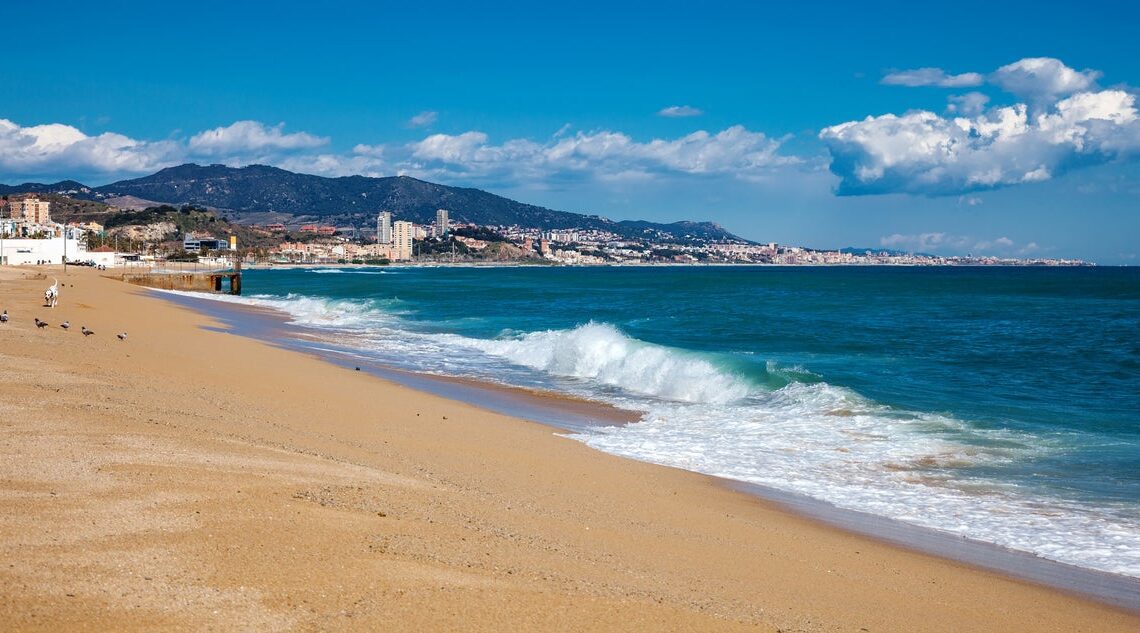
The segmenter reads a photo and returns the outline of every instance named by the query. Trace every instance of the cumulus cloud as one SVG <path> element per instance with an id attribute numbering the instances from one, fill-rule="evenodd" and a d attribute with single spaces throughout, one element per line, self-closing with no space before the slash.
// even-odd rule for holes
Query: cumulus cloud
<path id="1" fill-rule="evenodd" d="M 832 155 L 831 171 L 840 177 L 839 195 L 853 195 L 898 192 L 932 195 L 952 195 L 1050 179 L 1075 167 L 1135 156 L 1140 150 L 1140 128 L 1135 95 L 1120 89 L 1077 92 L 1031 114 L 1027 103 L 996 107 L 972 116 L 944 117 L 928 111 L 912 111 L 902 115 L 884 114 L 825 128 L 818 134 Z M 1045 84 L 1036 92 L 1069 90 L 1078 85 L 1091 85 L 1090 74 L 1081 75 L 1089 82 L 1060 73 L 1066 78 Z M 1040 68 L 1031 64 L 1021 64 L 1025 68 Z"/>
<path id="2" fill-rule="evenodd" d="M 980 239 L 966 235 L 960 235 L 943 232 L 930 232 L 914 234 L 891 234 L 880 238 L 880 245 L 886 248 L 946 255 L 960 255 L 970 253 L 976 255 L 1005 256 L 1017 255 L 1022 256 L 1029 255 L 1041 249 L 1034 241 L 1020 246 L 1013 240 L 1005 236 L 987 239 Z"/>
<path id="3" fill-rule="evenodd" d="M 239 121 L 227 126 L 204 131 L 187 139 L 152 141 L 134 139 L 122 134 L 111 132 L 89 136 L 73 126 L 55 123 L 25 127 L 0 118 L 0 173 L 49 179 L 54 177 L 103 179 L 143 174 L 184 162 L 209 160 L 235 164 L 256 161 L 279 164 L 287 155 L 327 145 L 328 139 L 301 132 L 284 134 L 282 124 L 271 126 L 255 121 Z"/>
<path id="4" fill-rule="evenodd" d="M 438 112 L 434 111 L 424 111 L 415 115 L 408 120 L 407 125 L 410 127 L 426 127 L 435 123 L 438 119 Z"/>
<path id="5" fill-rule="evenodd" d="M 188 146 L 191 153 L 203 156 L 240 155 L 270 151 L 290 151 L 317 148 L 328 144 L 329 138 L 315 136 L 304 132 L 283 133 L 284 122 L 272 127 L 257 121 L 245 120 L 236 122 L 228 126 L 205 131 L 190 137 Z"/>
<path id="6" fill-rule="evenodd" d="M 972 242 L 970 237 L 954 235 L 943 232 L 929 232 L 917 234 L 892 234 L 880 238 L 880 245 L 888 248 L 906 250 L 914 252 L 944 252 L 948 249 L 952 251 L 968 247 Z"/>
<path id="7" fill-rule="evenodd" d="M 178 143 L 168 141 L 150 142 L 135 140 L 124 135 L 110 132 L 90 137 L 71 125 L 51 124 L 24 127 L 5 119 L 0 120 L 0 172 L 16 175 L 30 175 L 72 173 L 79 175 L 90 175 L 145 172 L 163 166 L 182 153 Z"/>
<path id="8" fill-rule="evenodd" d="M 693 117 L 703 114 L 703 110 L 687 105 L 675 106 L 677 105 L 664 108 L 659 111 L 657 115 L 670 118 Z"/>
<path id="9" fill-rule="evenodd" d="M 781 166 L 798 164 L 800 159 L 779 154 L 781 141 L 736 125 L 714 133 L 702 130 L 676 138 L 662 138 L 640 141 L 622 132 L 604 130 L 575 132 L 566 127 L 544 140 L 517 138 L 494 142 L 485 132 L 474 130 L 456 134 L 432 134 L 412 143 L 358 144 L 349 152 L 324 151 L 330 139 L 303 132 L 286 133 L 282 124 L 271 126 L 255 121 L 240 121 L 175 140 L 143 141 L 112 133 L 89 137 L 74 127 L 57 124 L 25 127 L 0 119 L 0 172 L 6 174 L 51 177 L 107 179 L 139 175 L 184 162 L 217 162 L 234 165 L 258 162 L 303 172 L 331 176 L 359 174 L 369 176 L 402 175 L 479 185 L 535 185 L 558 181 L 637 182 L 672 175 L 711 175 L 754 180 Z"/>
<path id="10" fill-rule="evenodd" d="M 983 112 L 990 99 L 988 95 L 975 91 L 959 95 L 952 95 L 948 99 L 947 111 L 952 113 L 959 114 L 966 116 L 975 116 Z"/>
<path id="11" fill-rule="evenodd" d="M 1026 58 L 1016 62 L 1003 66 L 990 75 L 989 79 L 991 83 L 1016 96 L 1034 101 L 1057 98 L 1092 89 L 1101 73 L 1093 70 L 1077 71 L 1067 66 L 1059 60 L 1052 58 Z"/>
<path id="12" fill-rule="evenodd" d="M 456 164 L 482 162 L 492 158 L 488 153 L 497 151 L 487 146 L 488 137 L 485 133 L 477 131 L 470 131 L 457 135 L 437 134 L 431 135 L 423 140 L 412 145 L 412 157 L 432 161 L 438 161 Z"/>
<path id="13" fill-rule="evenodd" d="M 573 135 L 560 134 L 543 143 L 525 139 L 513 139 L 500 144 L 491 143 L 486 133 L 471 131 L 457 135 L 435 134 L 410 145 L 410 168 L 422 172 L 440 172 L 452 175 L 510 175 L 523 179 L 560 175 L 584 175 L 607 179 L 627 180 L 634 176 L 641 178 L 657 173 L 726 174 L 744 177 L 759 170 L 792 163 L 795 159 L 777 154 L 779 141 L 740 126 L 733 126 L 715 134 L 699 131 L 674 139 L 656 139 L 640 143 L 622 132 L 606 131 L 579 132 Z"/>
<path id="14" fill-rule="evenodd" d="M 897 85 L 910 87 L 931 86 L 955 88 L 979 86 L 985 81 L 984 76 L 978 73 L 970 72 L 954 75 L 949 74 L 939 68 L 925 67 L 916 69 L 892 72 L 883 77 L 881 83 L 887 85 Z"/>

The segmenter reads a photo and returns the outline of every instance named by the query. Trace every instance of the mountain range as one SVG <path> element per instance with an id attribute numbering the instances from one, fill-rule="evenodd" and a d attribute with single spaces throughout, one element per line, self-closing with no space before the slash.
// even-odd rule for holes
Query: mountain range
<path id="1" fill-rule="evenodd" d="M 115 205 L 116 200 L 175 205 L 191 204 L 214 209 L 238 222 L 280 222 L 284 223 L 319 222 L 338 225 L 371 226 L 380 210 L 392 210 L 394 218 L 425 224 L 434 222 L 436 209 L 449 209 L 451 222 L 485 225 L 515 225 L 547 230 L 579 228 L 609 231 L 627 238 L 644 237 L 682 242 L 707 241 L 744 241 L 715 223 L 685 221 L 666 224 L 644 221 L 615 221 L 600 216 L 571 213 L 523 203 L 477 189 L 440 185 L 405 176 L 381 177 L 348 176 L 332 178 L 296 173 L 270 166 L 254 165 L 239 168 L 217 165 L 186 164 L 168 168 L 146 176 L 92 188 L 71 179 L 52 184 L 28 183 L 12 186 L 0 185 L 0 195 L 19 193 L 53 193 Z"/>

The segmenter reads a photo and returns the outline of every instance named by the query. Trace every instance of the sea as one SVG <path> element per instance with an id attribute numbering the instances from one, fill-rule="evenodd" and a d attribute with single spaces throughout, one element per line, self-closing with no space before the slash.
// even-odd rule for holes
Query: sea
<path id="1" fill-rule="evenodd" d="M 634 412 L 634 423 L 573 423 L 563 433 L 602 452 L 698 472 L 1127 579 L 1140 578 L 1140 269 L 1096 267 L 432 267 L 396 266 L 249 270 L 243 276 L 244 295 L 223 300 L 275 310 L 285 322 L 285 336 L 302 348 L 406 372 L 560 394 Z"/>

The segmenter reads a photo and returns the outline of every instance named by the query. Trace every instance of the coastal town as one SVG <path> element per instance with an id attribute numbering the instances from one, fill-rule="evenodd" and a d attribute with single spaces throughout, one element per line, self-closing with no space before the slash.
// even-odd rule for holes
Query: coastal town
<path id="1" fill-rule="evenodd" d="M 301 224 L 245 224 L 228 221 L 214 210 L 192 207 L 152 207 L 139 211 L 111 207 L 100 216 L 104 222 L 76 217 L 52 218 L 52 202 L 30 194 L 6 196 L 0 203 L 0 264 L 72 264 L 108 267 L 186 262 L 230 265 L 237 259 L 250 264 L 282 265 L 419 263 L 424 264 L 653 265 L 740 264 L 799 266 L 866 265 L 923 266 L 1086 266 L 1092 264 L 1078 259 L 1048 258 L 1010 258 L 987 255 L 940 256 L 881 249 L 820 249 L 769 242 L 760 243 L 739 239 L 683 239 L 650 231 L 636 238 L 594 228 L 554 228 L 513 225 L 480 225 L 451 219 L 464 214 L 445 209 L 436 210 L 434 221 L 426 225 L 398 219 L 392 211 L 377 211 L 374 226 L 338 226 L 310 222 Z M 195 222 L 173 221 L 197 217 Z"/>

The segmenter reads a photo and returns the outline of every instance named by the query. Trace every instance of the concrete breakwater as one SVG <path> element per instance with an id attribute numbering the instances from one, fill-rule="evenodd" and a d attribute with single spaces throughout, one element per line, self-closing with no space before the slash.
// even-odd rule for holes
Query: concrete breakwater
<path id="1" fill-rule="evenodd" d="M 181 271 L 148 270 L 124 272 L 121 277 L 124 282 L 142 286 L 161 289 L 216 293 L 225 293 L 235 295 L 241 295 L 241 270 Z"/>

